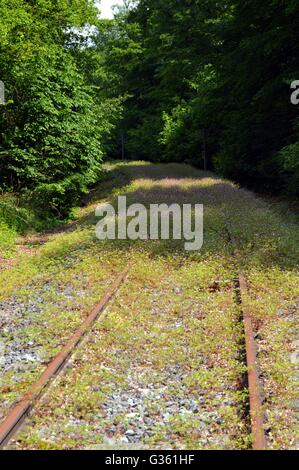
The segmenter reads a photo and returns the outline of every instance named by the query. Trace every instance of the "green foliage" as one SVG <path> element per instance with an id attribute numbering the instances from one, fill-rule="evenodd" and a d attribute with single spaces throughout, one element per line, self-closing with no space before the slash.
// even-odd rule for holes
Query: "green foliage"
<path id="1" fill-rule="evenodd" d="M 46 59 L 35 60 L 31 67 L 22 78 L 22 91 L 26 97 L 26 102 L 17 103 L 9 108 L 3 120 L 3 125 L 8 129 L 7 138 L 8 142 L 6 152 L 2 154 L 1 163 L 3 181 L 7 184 L 12 181 L 15 185 L 18 180 L 22 186 L 30 186 L 50 180 L 55 181 L 76 172 L 85 173 L 94 171 L 101 159 L 101 152 L 98 141 L 98 119 L 97 110 L 91 96 L 82 88 L 82 79 L 76 70 L 72 60 L 65 54 L 56 54 Z M 14 127 L 9 124 L 10 114 L 17 115 Z"/>
<path id="2" fill-rule="evenodd" d="M 13 250 L 15 242 L 16 234 L 16 232 L 10 228 L 1 220 L 0 221 L 0 257 L 4 255 L 9 255 L 12 250 Z"/>
<path id="3" fill-rule="evenodd" d="M 118 118 L 121 107 L 119 100 L 109 99 L 99 92 L 99 87 L 103 80 L 103 68 L 100 57 L 95 61 L 91 38 L 92 30 L 89 25 L 97 25 L 96 10 L 90 1 L 73 0 L 58 2 L 51 0 L 39 0 L 33 3 L 17 0 L 12 7 L 12 1 L 4 0 L 0 7 L 1 24 L 0 29 L 0 61 L 1 79 L 5 83 L 7 104 L 0 109 L 0 187 L 6 191 L 15 190 L 31 200 L 36 211 L 42 210 L 46 217 L 67 218 L 73 206 L 87 190 L 88 186 L 98 180 L 102 159 L 109 147 L 108 140 Z M 89 70 L 93 64 L 97 64 L 92 75 Z"/>
<path id="4" fill-rule="evenodd" d="M 173 0 L 140 0 L 137 5 L 128 12 L 119 14 L 114 23 L 114 33 L 110 35 L 110 41 L 114 46 L 112 57 L 108 51 L 108 59 L 112 59 L 115 78 L 115 91 L 129 94 L 126 103 L 122 128 L 127 130 L 127 151 L 132 158 L 140 157 L 151 160 L 183 161 L 187 159 L 202 165 L 202 129 L 206 129 L 209 167 L 250 186 L 273 191 L 282 190 L 295 194 L 298 183 L 297 170 L 297 147 L 293 131 L 299 109 L 290 104 L 290 83 L 298 78 L 299 65 L 297 49 L 298 39 L 298 3 L 278 0 L 254 1 L 232 0 L 224 2 L 194 0 L 185 2 Z"/>
<path id="5" fill-rule="evenodd" d="M 289 194 L 299 197 L 299 141 L 294 144 L 292 144 L 282 149 L 279 154 L 279 162 L 288 177 L 286 184 L 286 189 Z"/>
<path id="6" fill-rule="evenodd" d="M 36 208 L 37 211 L 42 210 L 50 212 L 59 219 L 67 217 L 70 212 L 70 208 L 74 207 L 78 202 L 80 196 L 88 193 L 88 183 L 92 183 L 95 178 L 93 177 L 88 179 L 86 174 L 83 175 L 79 174 L 73 174 L 73 175 L 55 183 L 42 183 L 37 185 L 28 195 L 30 198 L 32 206 Z"/>
<path id="7" fill-rule="evenodd" d="M 299 66 L 297 50 L 298 28 L 298 6 L 295 1 L 267 0 L 261 5 L 259 1 L 230 0 L 226 2 L 207 1 L 145 0 L 127 2 L 112 21 L 98 19 L 94 0 L 38 0 L 34 2 L 22 0 L 2 0 L 0 7 L 0 79 L 5 83 L 7 104 L 0 107 L 0 187 L 4 192 L 11 191 L 28 200 L 35 213 L 43 213 L 45 219 L 67 218 L 80 198 L 101 175 L 101 163 L 107 154 L 119 157 L 121 141 L 123 135 L 127 157 L 155 161 L 191 161 L 203 167 L 202 151 L 205 137 L 210 168 L 250 186 L 273 191 L 282 190 L 292 195 L 298 195 L 298 108 L 290 104 L 290 82 L 298 78 Z"/>
<path id="8" fill-rule="evenodd" d="M 28 228 L 34 226 L 33 221 L 34 217 L 31 211 L 23 205 L 21 203 L 15 196 L 11 195 L 5 195 L 0 198 L 0 221 L 11 229 L 19 233 L 24 233 Z"/>

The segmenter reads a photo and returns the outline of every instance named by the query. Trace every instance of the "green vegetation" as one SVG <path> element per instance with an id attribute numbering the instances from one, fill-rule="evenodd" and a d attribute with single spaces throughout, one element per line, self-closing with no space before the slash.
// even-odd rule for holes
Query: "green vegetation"
<path id="1" fill-rule="evenodd" d="M 1 340 L 6 351 L 17 351 L 21 364 L 0 374 L 0 420 L 12 404 L 25 393 L 47 363 L 71 335 L 128 260 L 133 264 L 128 284 L 124 285 L 88 338 L 88 349 L 79 349 L 73 365 L 49 392 L 48 400 L 40 404 L 30 431 L 24 430 L 15 448 L 61 449 L 111 445 L 102 439 L 112 437 L 117 446 L 139 418 L 123 409 L 112 415 L 103 413 L 104 405 L 114 408 L 115 395 L 124 396 L 152 387 L 142 402 L 147 417 L 154 417 L 148 434 L 143 434 L 139 444 L 146 447 L 184 449 L 249 449 L 251 440 L 246 413 L 247 391 L 241 379 L 245 371 L 240 313 L 234 298 L 234 283 L 239 267 L 233 257 L 226 224 L 230 222 L 237 241 L 243 270 L 248 282 L 248 302 L 257 335 L 258 353 L 264 388 L 265 426 L 270 449 L 295 449 L 295 365 L 289 358 L 298 348 L 297 332 L 299 236 L 297 218 L 280 199 L 299 200 L 299 107 L 290 103 L 291 82 L 299 79 L 299 12 L 297 0 L 184 0 L 128 0 L 112 20 L 99 20 L 96 0 L 0 0 L 0 80 L 4 82 L 6 103 L 0 105 L 0 264 Z M 130 203 L 204 203 L 204 247 L 199 253 L 184 252 L 181 241 L 107 241 L 100 244 L 94 235 L 96 204 L 109 200 L 115 204 L 118 194 L 126 194 Z M 232 181 L 277 197 L 268 202 L 237 186 Z M 187 399 L 198 412 L 176 408 L 178 399 Z M 55 227 L 52 233 L 36 234 Z M 175 407 L 169 413 L 169 400 Z M 125 154 L 126 161 L 117 161 Z"/>
<path id="2" fill-rule="evenodd" d="M 205 134 L 209 168 L 248 186 L 274 193 L 278 192 L 294 196 L 299 196 L 298 108 L 290 103 L 291 82 L 299 79 L 298 45 L 298 1 L 267 0 L 261 1 L 228 0 L 223 2 L 194 0 L 182 2 L 174 0 L 139 0 L 131 10 L 122 12 L 117 16 L 109 35 L 103 35 L 107 45 L 107 66 L 115 77 L 115 90 L 127 96 L 121 128 L 126 134 L 127 153 L 129 157 L 155 161 L 177 161 L 192 160 L 202 168 L 203 130 Z"/>
<path id="3" fill-rule="evenodd" d="M 124 140 L 127 158 L 157 161 L 191 161 L 203 168 L 202 148 L 206 146 L 209 168 L 243 184 L 270 192 L 298 196 L 299 179 L 298 154 L 298 108 L 290 103 L 290 83 L 298 78 L 299 70 L 297 49 L 298 29 L 297 24 L 298 10 L 297 1 L 266 0 L 262 6 L 259 1 L 228 0 L 224 2 L 208 1 L 143 0 L 125 3 L 113 20 L 99 20 L 95 1 L 75 0 L 59 2 L 52 0 L 2 0 L 0 8 L 0 78 L 5 84 L 6 104 L 0 106 L 0 188 L 26 200 L 27 206 L 41 226 L 68 218 L 72 213 L 72 209 L 93 184 L 101 179 L 101 163 L 107 156 L 120 157 L 121 134 Z M 15 230 L 6 219 L 2 221 Z"/>
<path id="4" fill-rule="evenodd" d="M 106 151 L 105 144 L 112 129 L 118 112 L 118 101 L 109 99 L 101 94 L 100 90 L 102 69 L 94 62 L 86 43 L 91 36 L 92 26 L 97 24 L 96 9 L 89 1 L 73 0 L 66 2 L 58 2 L 51 0 L 39 0 L 35 2 L 20 0 L 15 1 L 3 0 L 0 7 L 1 22 L 0 29 L 0 78 L 5 83 L 6 104 L 0 107 L 0 186 L 2 191 L 9 192 L 14 191 L 22 195 L 34 210 L 47 217 L 51 216 L 55 219 L 63 219 L 69 216 L 71 209 L 87 191 L 91 184 L 100 179 L 100 164 Z M 94 65 L 93 80 L 86 75 Z"/>
<path id="5" fill-rule="evenodd" d="M 132 268 L 128 279 L 77 353 L 71 366 L 49 391 L 38 408 L 29 428 L 25 430 L 12 447 L 31 449 L 79 449 L 88 447 L 107 448 L 107 437 L 114 440 L 113 448 L 120 446 L 125 432 L 136 427 L 139 421 L 127 402 L 137 391 L 152 387 L 152 392 L 140 403 L 153 420 L 149 432 L 138 445 L 158 449 L 171 447 L 175 449 L 248 449 L 251 437 L 243 415 L 248 392 L 239 384 L 245 370 L 241 352 L 243 333 L 239 309 L 234 300 L 233 280 L 238 267 L 232 261 L 232 248 L 226 232 L 226 220 L 230 221 L 238 242 L 243 267 L 249 286 L 248 304 L 258 336 L 259 356 L 265 394 L 265 424 L 270 449 L 293 449 L 295 445 L 296 419 L 293 412 L 297 397 L 295 370 L 289 356 L 294 350 L 298 324 L 298 228 L 293 219 L 249 192 L 239 189 L 227 180 L 217 178 L 186 165 L 133 162 L 110 165 L 105 184 L 98 187 L 85 207 L 79 210 L 73 230 L 55 235 L 32 256 L 23 255 L 16 266 L 0 272 L 0 300 L 9 302 L 12 297 L 14 311 L 9 315 L 18 333 L 5 335 L 6 348 L 16 339 L 21 344 L 31 344 L 42 363 L 31 363 L 18 373 L 18 382 L 14 382 L 14 370 L 3 373 L 0 385 L 2 413 L 27 390 L 37 374 L 73 332 L 119 271 L 130 260 Z M 187 253 L 180 241 L 115 241 L 99 242 L 94 235 L 95 222 L 94 209 L 98 203 L 109 200 L 115 204 L 117 194 L 126 194 L 128 199 L 145 204 L 174 201 L 195 203 L 200 200 L 205 206 L 205 244 L 200 252 Z M 163 421 L 171 401 L 181 399 L 194 401 L 201 411 L 194 414 L 171 411 L 168 424 Z M 113 394 L 125 398 L 124 408 L 110 418 L 105 412 L 107 404 L 114 409 L 118 401 Z M 30 301 L 25 318 L 33 323 L 23 327 L 24 316 L 18 320 L 15 306 Z M 30 313 L 31 302 L 41 307 L 36 313 Z"/>

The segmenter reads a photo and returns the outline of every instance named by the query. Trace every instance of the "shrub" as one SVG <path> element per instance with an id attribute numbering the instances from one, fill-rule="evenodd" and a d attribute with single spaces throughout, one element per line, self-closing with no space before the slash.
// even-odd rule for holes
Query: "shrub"
<path id="1" fill-rule="evenodd" d="M 0 219 L 0 255 L 1 257 L 9 255 L 12 250 L 13 250 L 15 243 L 16 236 L 16 232 L 7 225 L 4 221 Z"/>
<path id="2" fill-rule="evenodd" d="M 91 88 L 83 86 L 83 79 L 76 67 L 71 56 L 61 51 L 54 51 L 46 57 L 36 57 L 18 77 L 18 93 L 25 98 L 21 101 L 14 98 L 15 104 L 10 105 L 2 120 L 2 130 L 6 135 L 6 141 L 0 154 L 0 171 L 2 179 L 2 186 L 24 189 L 36 190 L 37 199 L 35 205 L 42 202 L 42 208 L 46 210 L 45 199 L 49 198 L 47 202 L 51 213 L 55 207 L 56 215 L 67 216 L 73 204 L 86 189 L 87 185 L 95 180 L 102 160 L 101 133 L 105 130 L 100 128 L 101 115 L 93 97 Z"/>
<path id="3" fill-rule="evenodd" d="M 282 168 L 286 175 L 285 180 L 285 184 L 287 193 L 293 196 L 299 197 L 299 141 L 284 148 L 279 152 L 278 156 L 278 160 Z"/>

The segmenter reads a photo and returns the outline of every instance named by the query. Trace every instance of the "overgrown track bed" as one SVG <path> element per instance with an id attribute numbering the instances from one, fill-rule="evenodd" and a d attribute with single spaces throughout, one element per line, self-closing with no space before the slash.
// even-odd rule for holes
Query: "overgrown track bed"
<path id="1" fill-rule="evenodd" d="M 257 361 L 257 346 L 254 337 L 255 337 L 252 319 L 247 305 L 246 307 L 246 298 L 248 294 L 248 289 L 246 280 L 244 274 L 241 269 L 241 257 L 231 224 L 228 222 L 226 223 L 229 239 L 233 248 L 233 254 L 235 258 L 236 268 L 238 272 L 235 280 L 236 292 L 236 301 L 240 304 L 241 318 L 244 328 L 245 349 L 247 372 L 246 377 L 249 396 L 249 407 L 251 424 L 252 438 L 252 444 L 253 450 L 265 450 L 267 445 L 264 427 L 264 417 L 262 405 L 262 384 L 261 386 L 259 367 Z"/>
<path id="2" fill-rule="evenodd" d="M 9 442 L 19 431 L 25 419 L 30 414 L 34 421 L 34 407 L 52 381 L 65 366 L 77 347 L 82 341 L 88 330 L 92 328 L 93 324 L 97 319 L 99 315 L 124 281 L 129 271 L 129 265 L 117 278 L 98 304 L 94 308 L 88 317 L 62 350 L 51 362 L 40 378 L 33 386 L 25 397 L 12 409 L 8 415 L 0 425 L 0 449 L 9 444 Z M 260 450 L 266 448 L 266 443 L 263 428 L 261 405 L 257 372 L 256 357 L 252 352 L 255 347 L 252 329 L 252 325 L 248 316 L 244 316 L 244 322 L 245 338 L 248 372 L 249 396 L 253 441 L 253 450 Z M 240 272 L 238 286 L 238 297 L 236 297 L 236 301 L 241 304 L 241 309 L 243 312 L 242 299 L 246 285 L 244 277 Z M 245 421 L 244 428 L 247 428 L 246 415 L 244 417 Z"/>
<path id="3" fill-rule="evenodd" d="M 48 429 L 47 420 L 51 421 L 50 430 L 56 429 L 59 448 L 73 448 L 74 434 L 84 432 L 85 446 L 128 448 L 166 448 L 169 444 L 176 449 L 182 446 L 213 448 L 243 446 L 247 435 L 247 427 L 241 418 L 244 398 L 239 395 L 238 380 L 243 365 L 238 362 L 239 338 L 235 342 L 234 337 L 239 336 L 238 309 L 234 306 L 232 286 L 223 285 L 219 291 L 210 286 L 208 279 L 202 278 L 202 291 L 194 295 L 193 290 L 199 287 L 194 283 L 186 301 L 183 293 L 189 286 L 180 284 L 180 275 L 188 271 L 189 266 L 178 264 L 168 269 L 166 278 L 163 271 L 169 263 L 153 261 L 144 259 L 142 264 L 134 265 L 129 282 L 124 285 L 105 315 L 90 334 L 84 348 L 79 348 L 72 365 L 47 393 L 46 397 L 37 406 L 28 424 L 20 438 L 26 446 L 40 447 L 36 440 Z M 81 419 L 70 428 L 68 420 L 71 408 L 75 414 L 78 406 L 81 411 Z M 205 298 L 206 306 L 202 311 L 197 297 Z M 214 344 L 207 353 L 207 343 L 212 341 L 212 334 L 216 335 Z M 48 436 L 45 440 L 51 448 L 52 437 Z M 79 397 L 77 389 L 79 383 L 83 388 Z M 91 386 L 91 390 L 87 391 L 83 384 Z M 222 345 L 223 351 L 219 353 L 219 341 Z"/>
<path id="4" fill-rule="evenodd" d="M 23 398 L 9 413 L 0 425 L 0 449 L 2 449 L 17 432 L 25 419 L 44 390 L 51 382 L 54 378 L 65 366 L 75 349 L 80 343 L 94 322 L 121 285 L 130 268 L 128 267 L 122 272 L 121 272 L 115 281 L 86 319 L 64 347 L 54 359 L 50 363 L 37 382 L 31 388 L 27 394 Z"/>
<path id="5" fill-rule="evenodd" d="M 249 399 L 247 386 L 243 379 L 247 372 L 244 342 L 244 325 L 239 314 L 249 312 L 254 331 L 263 392 L 261 403 L 268 449 L 295 448 L 295 366 L 296 316 L 299 293 L 295 236 L 297 228 L 291 222 L 282 224 L 280 217 L 265 204 L 246 191 L 239 190 L 230 183 L 181 165 L 152 165 L 132 163 L 111 168 L 115 190 L 102 196 L 113 201 L 117 194 L 127 194 L 129 202 L 203 203 L 205 207 L 205 243 L 201 252 L 185 253 L 180 242 L 162 241 L 100 243 L 86 233 L 94 233 L 94 200 L 82 211 L 83 232 L 61 235 L 60 241 L 69 246 L 68 256 L 88 239 L 79 270 L 75 266 L 73 272 L 86 271 L 84 259 L 88 258 L 88 277 L 96 263 L 91 259 L 99 253 L 104 262 L 100 282 L 103 289 L 105 269 L 115 273 L 130 259 L 132 266 L 128 283 L 124 284 L 80 347 L 76 351 L 71 362 L 38 402 L 22 431 L 9 447 L 15 449 L 130 449 L 134 448 L 169 449 L 246 449 L 263 447 L 250 432 Z M 227 236 L 226 220 L 231 220 L 242 263 L 232 256 L 232 245 Z M 245 293 L 235 281 L 241 265 L 247 283 Z M 61 317 L 56 309 L 54 316 L 46 315 L 47 323 Z M 92 282 L 94 296 L 96 290 L 96 275 Z M 47 308 L 47 300 L 41 312 Z M 94 196 L 100 199 L 100 192 Z"/>

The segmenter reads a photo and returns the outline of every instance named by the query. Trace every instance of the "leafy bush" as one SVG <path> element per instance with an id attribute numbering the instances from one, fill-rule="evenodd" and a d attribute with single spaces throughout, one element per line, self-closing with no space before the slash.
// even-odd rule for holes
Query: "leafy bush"
<path id="1" fill-rule="evenodd" d="M 120 114 L 121 100 L 110 98 L 99 91 L 104 75 L 101 55 L 93 50 L 90 38 L 92 26 L 98 24 L 95 2 L 88 0 L 69 0 L 65 3 L 52 0 L 39 0 L 33 3 L 16 0 L 12 9 L 10 0 L 2 0 L 0 7 L 0 60 L 1 80 L 5 83 L 7 104 L 0 107 L 0 188 L 5 192 L 14 192 L 34 203 L 34 211 L 43 211 L 43 219 L 50 217 L 66 218 L 79 198 L 98 177 L 103 156 L 109 147 L 108 141 Z M 80 28 L 88 32 L 80 35 Z"/>
<path id="2" fill-rule="evenodd" d="M 5 222 L 0 219 L 0 256 L 4 257 L 10 254 L 14 247 L 15 243 L 16 236 L 16 232 L 8 226 Z"/>
<path id="3" fill-rule="evenodd" d="M 35 227 L 35 217 L 32 210 L 28 208 L 15 196 L 7 194 L 0 198 L 0 221 L 4 223 L 7 227 L 18 233 L 23 234 L 29 229 Z"/>
<path id="4" fill-rule="evenodd" d="M 278 156 L 278 160 L 282 168 L 286 175 L 285 181 L 285 185 L 287 193 L 293 196 L 299 197 L 299 141 L 284 148 L 280 151 Z"/>
<path id="5" fill-rule="evenodd" d="M 47 197 L 50 213 L 54 206 L 65 217 L 74 202 L 74 192 L 77 192 L 77 199 L 85 190 L 87 185 L 95 180 L 99 166 L 102 160 L 102 152 L 99 140 L 100 132 L 98 121 L 100 117 L 91 92 L 83 85 L 83 81 L 72 59 L 64 53 L 55 52 L 51 57 L 35 59 L 21 81 L 22 93 L 28 98 L 22 103 L 18 103 L 10 108 L 16 119 L 14 128 L 9 121 L 9 112 L 3 122 L 3 126 L 9 136 L 5 151 L 0 157 L 0 168 L 3 184 L 31 188 L 39 188 L 37 194 L 41 194 L 43 188 L 45 196 L 42 200 L 42 208 L 46 209 L 44 202 Z"/>
<path id="6" fill-rule="evenodd" d="M 43 183 L 38 185 L 30 192 L 28 194 L 31 204 L 37 211 L 42 210 L 47 213 L 51 214 L 58 219 L 64 219 L 69 215 L 70 209 L 77 204 L 81 196 L 89 192 L 88 185 L 94 181 L 94 174 L 90 173 L 89 177 L 86 173 L 85 175 L 75 174 L 56 183 Z"/>

